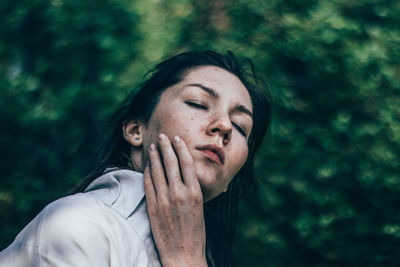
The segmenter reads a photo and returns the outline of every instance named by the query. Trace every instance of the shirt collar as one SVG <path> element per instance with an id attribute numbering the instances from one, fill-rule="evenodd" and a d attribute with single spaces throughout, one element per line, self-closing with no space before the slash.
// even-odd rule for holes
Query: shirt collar
<path id="1" fill-rule="evenodd" d="M 94 180 L 84 191 L 86 193 L 94 196 L 112 208 L 125 218 L 128 218 L 135 210 L 145 195 L 143 183 L 143 174 L 131 170 L 123 169 L 118 169 L 106 173 Z"/>

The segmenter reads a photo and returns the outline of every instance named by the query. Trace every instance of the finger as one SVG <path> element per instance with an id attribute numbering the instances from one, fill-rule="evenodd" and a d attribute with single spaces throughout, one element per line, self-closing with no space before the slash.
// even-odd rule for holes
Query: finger
<path id="1" fill-rule="evenodd" d="M 163 166 L 161 160 L 160 155 L 154 144 L 151 144 L 149 148 L 150 173 L 150 176 L 154 185 L 155 190 L 157 198 L 159 200 L 162 196 L 166 197 L 168 192 L 168 187 L 166 181 L 166 179 Z"/>
<path id="2" fill-rule="evenodd" d="M 159 139 L 159 145 L 163 161 L 168 183 L 170 188 L 173 189 L 177 189 L 182 183 L 179 164 L 176 154 L 168 138 L 168 137 L 163 134 L 160 134 Z"/>
<path id="3" fill-rule="evenodd" d="M 188 149 L 186 144 L 185 143 L 180 137 L 176 136 L 173 139 L 173 145 L 177 154 L 184 184 L 187 185 L 194 185 L 198 184 L 198 181 L 195 173 L 193 161 L 193 158 Z"/>
<path id="4" fill-rule="evenodd" d="M 149 204 L 152 203 L 156 202 L 156 197 L 157 199 L 155 188 L 152 180 L 150 171 L 150 167 L 149 163 L 145 166 L 143 178 L 144 178 L 144 186 L 147 202 L 148 202 L 148 206 L 153 206 Z"/>

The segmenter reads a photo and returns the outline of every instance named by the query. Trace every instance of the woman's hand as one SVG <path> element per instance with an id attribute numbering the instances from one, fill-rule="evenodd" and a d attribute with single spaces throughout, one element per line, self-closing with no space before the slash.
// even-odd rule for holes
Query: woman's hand
<path id="1" fill-rule="evenodd" d="M 159 141 L 160 154 L 154 144 L 150 145 L 149 154 L 149 162 L 144 171 L 144 184 L 147 202 L 147 207 L 153 235 L 163 266 L 207 266 L 205 254 L 205 240 L 206 242 L 203 208 L 203 199 L 200 185 L 196 176 L 193 163 L 193 159 L 187 148 L 183 140 L 178 137 L 174 137 L 173 146 L 169 140 L 165 135 L 160 134 Z"/>

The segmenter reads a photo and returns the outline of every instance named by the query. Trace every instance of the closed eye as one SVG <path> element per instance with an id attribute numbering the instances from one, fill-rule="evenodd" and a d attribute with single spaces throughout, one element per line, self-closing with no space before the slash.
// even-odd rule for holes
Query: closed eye
<path id="1" fill-rule="evenodd" d="M 202 104 L 201 104 L 194 102 L 190 101 L 186 101 L 185 103 L 190 106 L 196 108 L 201 109 L 208 110 L 208 107 Z"/>
<path id="2" fill-rule="evenodd" d="M 232 123 L 232 124 L 239 132 L 239 133 L 245 137 L 247 136 L 247 134 L 244 128 L 243 128 L 237 124 L 236 123 Z"/>

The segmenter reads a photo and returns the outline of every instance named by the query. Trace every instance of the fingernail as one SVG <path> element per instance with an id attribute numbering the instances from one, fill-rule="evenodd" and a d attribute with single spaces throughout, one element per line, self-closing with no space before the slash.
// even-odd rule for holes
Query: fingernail
<path id="1" fill-rule="evenodd" d="M 166 139 L 166 136 L 164 134 L 160 133 L 159 136 L 159 140 L 161 141 Z"/>
<path id="2" fill-rule="evenodd" d="M 155 149 L 155 145 L 154 144 L 150 144 L 149 150 L 152 151 L 156 150 Z"/>
<path id="3" fill-rule="evenodd" d="M 173 140 L 174 140 L 175 143 L 179 143 L 181 139 L 180 138 L 179 136 L 174 136 Z"/>

